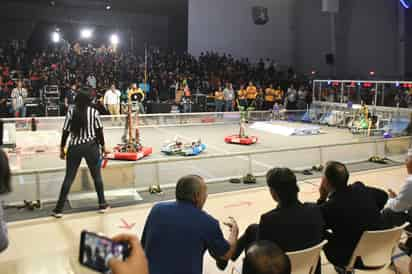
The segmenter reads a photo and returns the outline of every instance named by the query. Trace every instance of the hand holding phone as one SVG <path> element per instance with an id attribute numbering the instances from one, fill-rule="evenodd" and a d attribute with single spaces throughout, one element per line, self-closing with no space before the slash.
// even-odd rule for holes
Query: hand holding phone
<path id="1" fill-rule="evenodd" d="M 120 241 L 115 242 L 111 239 L 91 232 L 83 231 L 82 230 L 81 237 L 79 259 L 80 264 L 86 267 L 96 271 L 102 273 L 108 272 L 110 270 L 108 264 L 110 260 L 115 259 L 122 260 L 120 261 L 126 260 L 130 253 L 129 243 Z"/>
<path id="2" fill-rule="evenodd" d="M 121 234 L 111 239 L 115 242 L 119 242 L 128 243 L 130 247 L 130 255 L 125 261 L 121 261 L 114 258 L 109 261 L 109 266 L 113 274 L 137 274 L 135 273 L 144 274 L 149 274 L 148 266 L 146 258 L 142 247 L 137 237 L 132 235 Z"/>

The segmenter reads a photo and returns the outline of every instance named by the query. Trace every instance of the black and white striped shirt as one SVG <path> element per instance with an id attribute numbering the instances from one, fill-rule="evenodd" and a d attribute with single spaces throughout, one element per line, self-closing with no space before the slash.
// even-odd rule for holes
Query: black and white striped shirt
<path id="1" fill-rule="evenodd" d="M 89 106 L 86 111 L 87 115 L 87 127 L 80 130 L 80 135 L 75 137 L 71 130 L 71 126 L 73 114 L 75 110 L 75 107 L 70 108 L 67 113 L 63 127 L 64 131 L 70 132 L 70 140 L 69 145 L 77 145 L 87 143 L 97 139 L 97 130 L 103 128 L 103 125 L 101 121 L 99 113 L 96 109 Z"/>

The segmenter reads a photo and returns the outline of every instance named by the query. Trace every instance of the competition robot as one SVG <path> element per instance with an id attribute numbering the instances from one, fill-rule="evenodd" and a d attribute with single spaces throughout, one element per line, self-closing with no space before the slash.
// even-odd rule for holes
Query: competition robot
<path id="1" fill-rule="evenodd" d="M 245 125 L 248 121 L 248 114 L 249 108 L 240 105 L 238 100 L 238 102 L 237 102 L 240 113 L 240 123 L 239 134 L 235 135 L 231 135 L 224 138 L 225 142 L 231 144 L 250 145 L 254 144 L 258 141 L 258 137 L 254 136 L 250 136 L 246 135 L 245 130 Z"/>
<path id="2" fill-rule="evenodd" d="M 115 152 L 106 158 L 116 160 L 121 160 L 136 161 L 153 153 L 151 147 L 143 147 L 140 142 L 139 121 L 139 114 L 141 111 L 142 105 L 141 101 L 143 101 L 144 97 L 144 93 L 140 88 L 139 90 L 134 83 L 132 87 L 128 92 L 127 115 L 124 134 L 122 138 L 123 143 L 116 146 L 114 149 Z"/>

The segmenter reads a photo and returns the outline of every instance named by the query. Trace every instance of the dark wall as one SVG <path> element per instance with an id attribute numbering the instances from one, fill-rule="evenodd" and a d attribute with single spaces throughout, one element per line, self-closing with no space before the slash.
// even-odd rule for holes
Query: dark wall
<path id="1" fill-rule="evenodd" d="M 169 41 L 173 47 L 184 47 L 187 41 L 187 27 L 182 27 L 186 32 L 178 31 L 186 22 L 184 17 L 174 20 L 162 15 L 135 14 L 131 12 L 120 12 L 100 10 L 91 10 L 75 8 L 49 7 L 40 7 L 36 5 L 26 4 L 9 3 L 2 5 L 1 9 L 0 26 L 0 32 L 2 36 L 12 39 L 28 39 L 33 29 L 39 24 L 49 23 L 51 25 L 55 24 L 79 26 L 104 27 L 111 30 L 118 30 L 126 35 L 126 42 L 132 36 L 135 41 L 135 46 L 139 48 L 143 48 L 145 43 L 164 48 L 169 48 Z M 169 37 L 169 22 L 172 22 L 171 27 L 174 35 L 173 39 Z"/>
<path id="2" fill-rule="evenodd" d="M 366 78 L 369 71 L 376 71 L 376 78 L 397 78 L 402 77 L 401 60 L 401 47 L 399 31 L 399 14 L 400 10 L 399 1 L 377 0 L 340 0 L 340 12 L 336 16 L 336 34 L 335 38 L 336 46 L 336 72 L 338 78 Z M 332 46 L 331 33 L 331 23 L 330 14 L 321 11 L 321 0 L 300 0 L 296 19 L 297 23 L 297 54 L 296 65 L 299 71 L 309 71 L 316 68 L 322 75 L 330 75 L 332 71 L 325 61 L 325 54 L 331 51 Z"/>
<path id="3" fill-rule="evenodd" d="M 408 79 L 412 79 L 412 11 L 410 8 L 409 10 L 405 10 L 403 11 L 405 16 L 405 35 L 403 39 L 405 46 L 405 53 L 404 51 L 405 57 L 405 75 Z"/>
<path id="4" fill-rule="evenodd" d="M 254 61 L 264 58 L 270 58 L 281 64 L 288 64 L 292 63 L 292 56 L 294 48 L 294 43 L 293 30 L 295 22 L 290 20 L 296 0 L 190 0 L 189 3 L 189 17 L 188 30 L 189 36 L 188 41 L 190 53 L 197 56 L 206 51 L 214 51 L 222 53 L 228 53 L 238 58 L 249 58 Z M 252 15 L 253 7 L 260 6 L 267 9 L 269 20 L 266 24 L 262 25 L 255 24 Z M 304 0 L 297 0 L 299 3 Z"/>

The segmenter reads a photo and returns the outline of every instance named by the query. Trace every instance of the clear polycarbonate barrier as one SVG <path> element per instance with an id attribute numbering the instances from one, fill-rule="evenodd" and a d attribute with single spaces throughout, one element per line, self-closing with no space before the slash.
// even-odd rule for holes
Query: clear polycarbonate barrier
<path id="1" fill-rule="evenodd" d="M 165 186 L 174 186 L 179 177 L 189 174 L 198 174 L 204 177 L 207 182 L 215 182 L 243 176 L 249 173 L 262 176 L 271 168 L 277 166 L 286 166 L 296 170 L 308 168 L 320 164 L 324 164 L 331 159 L 347 163 L 354 163 L 368 160 L 372 156 L 377 155 L 400 161 L 404 158 L 410 145 L 410 137 L 401 137 L 390 139 L 371 139 L 358 142 L 309 147 L 262 150 L 217 154 L 209 154 L 192 158 L 177 157 L 142 160 L 138 162 L 110 164 L 103 172 L 105 187 L 108 192 L 112 191 L 130 189 L 148 189 L 149 185 L 158 184 Z M 56 200 L 63 178 L 64 168 L 17 171 L 12 176 L 14 189 L 13 193 L 5 197 L 6 203 L 13 203 L 25 200 Z M 82 167 L 71 190 L 72 195 L 79 193 L 94 193 L 93 183 L 87 169 Z"/>
<path id="2" fill-rule="evenodd" d="M 412 82 L 402 81 L 380 81 L 358 80 L 313 80 L 313 100 L 316 101 L 334 103 L 345 103 L 359 104 L 363 101 L 368 105 L 392 107 L 398 107 L 405 108 L 412 107 Z"/>

